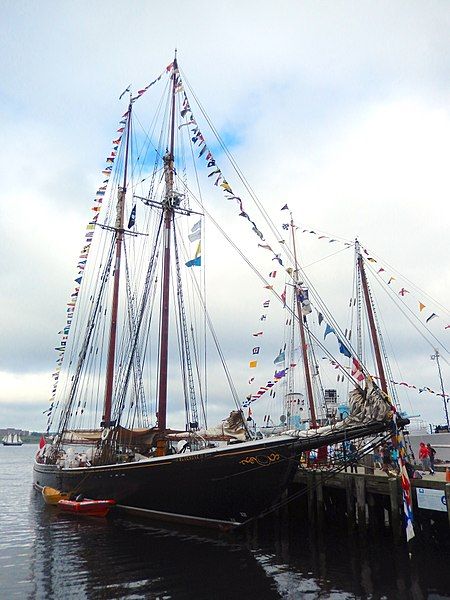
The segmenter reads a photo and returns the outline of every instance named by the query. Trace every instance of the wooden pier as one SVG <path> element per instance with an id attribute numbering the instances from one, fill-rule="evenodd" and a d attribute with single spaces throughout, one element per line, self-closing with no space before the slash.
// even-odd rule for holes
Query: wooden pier
<path id="1" fill-rule="evenodd" d="M 405 541 L 403 501 L 400 477 L 388 475 L 382 471 L 360 466 L 355 474 L 348 471 L 336 472 L 325 469 L 300 468 L 295 477 L 290 493 L 295 494 L 305 494 L 309 520 L 321 526 L 331 519 L 346 522 L 349 529 L 356 529 L 363 534 L 379 531 L 389 527 L 396 542 Z M 441 471 L 435 475 L 411 480 L 414 521 L 416 536 L 438 529 L 439 534 L 450 541 L 450 482 L 446 481 L 446 471 Z M 427 490 L 438 490 L 442 492 L 442 503 L 446 510 L 430 510 L 418 506 L 418 490 L 425 495 Z"/>

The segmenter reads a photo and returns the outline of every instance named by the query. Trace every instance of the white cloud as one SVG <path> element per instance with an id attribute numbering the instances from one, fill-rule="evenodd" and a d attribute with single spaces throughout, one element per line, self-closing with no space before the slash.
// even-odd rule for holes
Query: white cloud
<path id="1" fill-rule="evenodd" d="M 367 247 L 444 305 L 450 274 L 445 258 L 448 253 L 448 167 L 450 130 L 448 68 L 450 11 L 444 2 L 312 2 L 172 2 L 173 18 L 168 21 L 166 8 L 139 2 L 139 10 L 118 1 L 65 3 L 56 10 L 53 2 L 16 2 L 7 6 L 0 28 L 2 52 L 0 112 L 3 117 L 1 226 L 1 320 L 0 356 L 7 388 L 20 403 L 46 396 L 41 370 L 52 370 L 56 333 L 61 327 L 84 225 L 89 215 L 90 202 L 122 104 L 116 98 L 131 81 L 136 89 L 160 73 L 178 45 L 181 65 L 217 127 L 239 141 L 232 150 L 272 219 L 281 224 L 280 206 L 288 201 L 298 222 L 348 239 L 358 236 Z M 248 362 L 243 347 L 258 300 L 241 302 L 249 286 L 252 294 L 260 283 L 236 268 L 230 254 L 215 278 L 218 284 L 232 275 L 235 281 L 220 298 L 211 299 L 211 308 L 222 302 L 242 318 L 238 342 L 225 327 L 225 346 L 241 380 L 247 377 L 238 365 Z M 437 387 L 427 345 L 419 342 L 412 352 L 394 343 L 407 378 L 421 374 L 414 383 Z M 346 320 L 345 303 L 350 291 L 344 275 L 327 277 L 327 264 L 338 265 L 337 258 L 310 268 L 311 277 L 326 288 L 324 294 Z M 256 263 L 264 259 L 264 251 L 257 249 L 247 223 L 237 216 L 236 207 L 215 200 L 215 212 L 226 218 L 234 239 L 245 239 L 245 254 Z M 314 262 L 318 246 L 300 239 L 301 253 L 306 262 Z M 265 232 L 266 226 L 246 194 L 245 206 Z M 429 419 L 440 420 L 442 411 L 436 402 L 428 402 Z M 408 337 L 396 321 L 390 325 L 397 341 Z M 40 392 L 35 396 L 31 382 L 37 372 Z M 212 261 L 225 255 L 221 243 Z M 435 319 L 432 331 L 442 336 Z M 423 396 L 410 400 L 419 407 Z M 239 188 L 230 170 L 226 176 Z"/>

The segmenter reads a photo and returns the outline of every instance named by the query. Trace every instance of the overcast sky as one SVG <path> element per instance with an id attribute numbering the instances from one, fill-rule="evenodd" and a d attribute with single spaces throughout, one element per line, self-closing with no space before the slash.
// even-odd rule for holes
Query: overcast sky
<path id="1" fill-rule="evenodd" d="M 0 426 L 42 429 L 52 383 L 56 343 L 90 204 L 122 104 L 117 101 L 120 93 L 131 82 L 136 90 L 150 81 L 171 61 L 176 46 L 181 67 L 222 135 L 233 141 L 233 153 L 272 218 L 280 224 L 279 207 L 288 202 L 299 224 L 350 240 L 357 237 L 384 265 L 390 265 L 414 284 L 414 301 L 422 289 L 428 312 L 439 314 L 428 327 L 440 344 L 444 382 L 449 393 L 449 313 L 445 311 L 450 287 L 448 158 L 450 154 L 450 4 L 446 1 L 354 1 L 176 0 L 169 3 L 107 0 L 51 1 L 0 0 L 0 109 L 2 114 L 0 253 Z M 407 323 L 397 326 L 393 342 L 404 381 L 440 391 L 436 365 L 430 358 L 432 347 Z M 435 423 L 444 421 L 441 398 L 409 391 L 405 408 Z M 333 277 L 334 295 L 349 297 Z M 248 357 L 235 355 L 232 360 L 245 363 Z"/>

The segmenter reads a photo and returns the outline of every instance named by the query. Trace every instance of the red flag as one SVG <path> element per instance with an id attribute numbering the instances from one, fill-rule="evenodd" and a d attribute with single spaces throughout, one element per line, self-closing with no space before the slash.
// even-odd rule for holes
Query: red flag
<path id="1" fill-rule="evenodd" d="M 284 307 L 286 304 L 286 288 L 285 286 L 284 290 L 281 295 L 281 299 L 282 299 Z"/>
<path id="2" fill-rule="evenodd" d="M 39 447 L 40 451 L 46 444 L 46 441 L 43 435 L 42 435 L 39 442 Z"/>
<path id="3" fill-rule="evenodd" d="M 359 382 L 363 381 L 365 377 L 360 364 L 354 357 L 352 360 L 352 366 L 351 373 L 354 378 Z"/>

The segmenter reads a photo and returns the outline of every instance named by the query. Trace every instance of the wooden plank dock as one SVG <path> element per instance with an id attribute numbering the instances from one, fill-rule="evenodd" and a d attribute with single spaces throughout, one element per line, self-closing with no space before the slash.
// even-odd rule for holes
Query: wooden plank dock
<path id="1" fill-rule="evenodd" d="M 363 534 L 369 529 L 373 531 L 389 527 L 395 540 L 399 542 L 405 539 L 404 526 L 403 501 L 400 477 L 388 475 L 382 471 L 369 466 L 359 466 L 356 473 L 351 473 L 349 466 L 346 471 L 337 472 L 330 469 L 316 469 L 305 467 L 300 468 L 295 477 L 290 493 L 299 494 L 303 491 L 307 499 L 308 517 L 310 521 L 316 521 L 322 526 L 328 518 L 345 520 L 350 529 L 357 529 Z M 416 536 L 431 527 L 439 530 L 439 534 L 450 540 L 450 482 L 446 481 L 446 472 L 443 468 L 434 475 L 424 475 L 422 479 L 411 479 L 413 508 Z M 418 491 L 425 494 L 427 490 L 438 490 L 442 492 L 443 500 L 446 510 L 429 510 L 418 506 Z"/>

